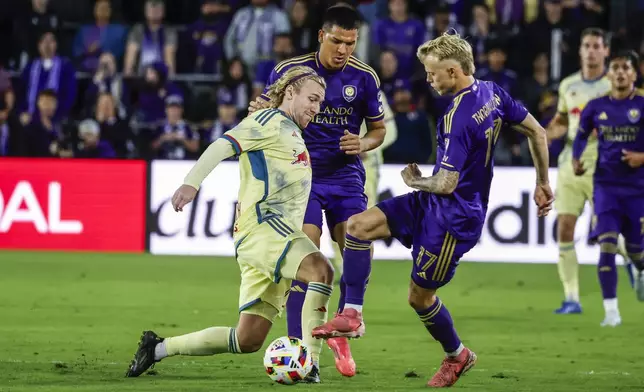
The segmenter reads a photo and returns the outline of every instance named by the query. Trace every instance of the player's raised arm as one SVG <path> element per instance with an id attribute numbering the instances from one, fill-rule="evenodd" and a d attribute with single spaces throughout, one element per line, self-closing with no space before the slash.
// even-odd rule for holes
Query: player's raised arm
<path id="1" fill-rule="evenodd" d="M 581 157 L 587 145 L 589 138 L 595 127 L 593 118 L 594 114 L 591 103 L 582 111 L 580 118 L 580 125 L 573 142 L 572 151 L 572 158 L 573 168 L 576 175 L 583 175 L 586 171 L 581 162 Z"/>
<path id="2" fill-rule="evenodd" d="M 558 97 L 557 112 L 554 117 L 547 126 L 547 140 L 550 141 L 562 138 L 567 132 L 569 120 L 568 117 L 568 109 L 567 104 L 565 98 L 565 84 L 563 83 L 559 86 Z"/>
<path id="3" fill-rule="evenodd" d="M 185 178 L 184 183 L 175 192 L 172 198 L 172 204 L 175 211 L 182 211 L 183 207 L 193 200 L 202 182 L 219 163 L 228 158 L 234 155 L 237 149 L 234 146 L 232 141 L 224 135 L 211 144 L 201 156 Z"/>

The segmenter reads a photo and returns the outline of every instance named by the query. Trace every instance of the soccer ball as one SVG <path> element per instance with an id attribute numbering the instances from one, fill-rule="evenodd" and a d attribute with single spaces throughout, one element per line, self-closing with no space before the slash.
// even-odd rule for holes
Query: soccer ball
<path id="1" fill-rule="evenodd" d="M 275 382 L 288 385 L 297 383 L 306 377 L 312 369 L 312 362 L 311 355 L 308 348 L 304 346 L 301 340 L 295 337 L 286 336 L 275 339 L 268 347 L 265 352 L 264 361 L 264 366 L 269 377 Z"/>

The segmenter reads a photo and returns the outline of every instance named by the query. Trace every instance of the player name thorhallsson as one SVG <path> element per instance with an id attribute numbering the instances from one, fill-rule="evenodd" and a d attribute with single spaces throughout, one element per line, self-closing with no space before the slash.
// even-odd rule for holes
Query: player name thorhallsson
<path id="1" fill-rule="evenodd" d="M 313 122 L 318 124 L 341 125 L 348 125 L 349 122 L 347 116 L 352 115 L 354 110 L 353 107 L 345 108 L 347 107 L 329 107 L 327 106 L 318 114 L 313 118 Z"/>
<path id="2" fill-rule="evenodd" d="M 489 116 L 491 112 L 497 108 L 501 103 L 500 97 L 496 93 L 493 99 L 489 100 L 486 104 L 473 114 L 472 117 L 477 123 L 479 125 Z"/>

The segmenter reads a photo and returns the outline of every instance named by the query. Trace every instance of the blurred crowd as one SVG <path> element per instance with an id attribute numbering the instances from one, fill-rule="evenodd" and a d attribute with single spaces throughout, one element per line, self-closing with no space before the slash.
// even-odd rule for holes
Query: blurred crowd
<path id="1" fill-rule="evenodd" d="M 328 6 L 343 2 L 357 7 L 364 19 L 354 55 L 369 64 L 378 72 L 385 96 L 394 111 L 399 139 L 384 151 L 386 163 L 433 162 L 436 118 L 442 115 L 450 99 L 437 96 L 426 83 L 423 70 L 414 53 L 422 42 L 452 29 L 469 38 L 474 50 L 478 78 L 496 82 L 525 104 L 544 125 L 555 114 L 558 82 L 579 68 L 578 50 L 581 30 L 592 26 L 612 31 L 611 47 L 628 47 L 642 53 L 644 0 L 367 0 L 357 1 L 287 0 L 0 0 L 3 11 L 0 22 L 0 156 L 172 159 L 194 159 L 211 142 L 236 125 L 246 114 L 247 103 L 261 93 L 274 65 L 287 58 L 316 50 L 321 18 Z M 527 142 L 518 133 L 504 132 L 495 156 L 497 165 L 530 165 Z M 558 146 L 554 143 L 552 158 L 554 163 Z"/>

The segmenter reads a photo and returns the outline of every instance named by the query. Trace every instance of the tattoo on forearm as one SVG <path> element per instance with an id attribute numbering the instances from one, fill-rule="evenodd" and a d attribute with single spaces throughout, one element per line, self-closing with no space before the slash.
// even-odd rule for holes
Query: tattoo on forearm
<path id="1" fill-rule="evenodd" d="M 447 170 L 441 168 L 436 175 L 419 179 L 415 187 L 415 188 L 426 192 L 438 194 L 448 194 L 452 193 L 458 184 L 459 176 L 459 172 Z"/>

